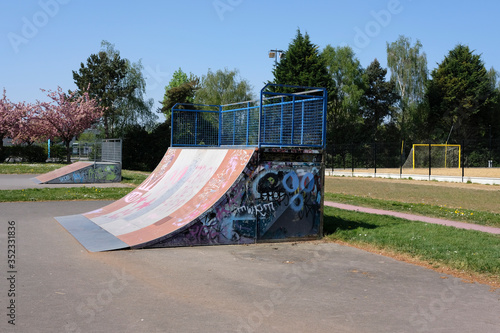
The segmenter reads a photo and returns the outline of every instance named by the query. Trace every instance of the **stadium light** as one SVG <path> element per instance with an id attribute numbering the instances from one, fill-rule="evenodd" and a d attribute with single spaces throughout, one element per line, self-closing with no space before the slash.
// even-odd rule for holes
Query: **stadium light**
<path id="1" fill-rule="evenodd" d="M 269 58 L 274 58 L 275 60 L 275 65 L 274 63 L 275 68 L 277 66 L 278 58 L 278 56 L 280 60 L 281 60 L 284 54 L 284 52 L 283 50 L 279 50 L 275 49 L 277 50 L 270 50 L 269 53 Z"/>

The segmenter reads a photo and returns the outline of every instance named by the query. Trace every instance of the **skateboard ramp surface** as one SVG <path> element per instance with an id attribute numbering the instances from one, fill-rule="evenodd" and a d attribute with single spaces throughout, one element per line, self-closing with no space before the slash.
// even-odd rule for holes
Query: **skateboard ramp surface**
<path id="1" fill-rule="evenodd" d="M 241 174 L 254 153 L 254 149 L 182 149 L 170 148 L 158 166 L 145 181 L 125 197 L 101 209 L 83 214 L 56 218 L 76 239 L 90 251 L 100 251 L 131 247 L 151 246 L 176 232 L 183 230 L 194 220 L 204 213 L 222 197 Z"/>

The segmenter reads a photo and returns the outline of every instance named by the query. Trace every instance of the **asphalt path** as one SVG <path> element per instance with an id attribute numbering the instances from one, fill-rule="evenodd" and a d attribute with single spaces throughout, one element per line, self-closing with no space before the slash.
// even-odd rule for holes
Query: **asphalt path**
<path id="1" fill-rule="evenodd" d="M 0 332 L 265 332 L 500 332 L 500 290 L 492 291 L 489 286 L 464 282 L 457 278 L 365 251 L 332 243 L 317 242 L 271 243 L 242 246 L 218 246 L 131 250 L 96 253 L 88 253 L 53 217 L 81 213 L 99 208 L 110 203 L 103 201 L 35 202 L 0 203 L 0 250 L 2 254 L 0 292 Z M 7 266 L 9 232 L 15 239 L 15 260 L 13 269 Z M 15 325 L 9 324 L 13 314 Z"/>

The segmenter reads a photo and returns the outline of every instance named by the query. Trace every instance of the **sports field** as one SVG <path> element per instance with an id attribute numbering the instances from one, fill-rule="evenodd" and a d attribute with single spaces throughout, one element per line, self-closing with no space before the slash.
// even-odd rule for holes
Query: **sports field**
<path id="1" fill-rule="evenodd" d="M 469 177 L 479 177 L 496 178 L 500 178 L 500 168 L 464 168 L 464 176 Z M 431 168 L 431 175 L 442 176 L 462 176 L 462 168 Z M 429 175 L 429 168 L 403 168 L 402 173 L 404 175 Z M 380 173 L 396 174 L 399 175 L 401 169 L 397 168 L 377 168 L 375 172 Z M 355 168 L 353 172 L 359 172 L 374 173 L 374 168 Z M 333 171 L 346 172 L 350 172 L 353 170 L 349 168 L 343 169 L 338 168 Z M 326 169 L 329 171 L 332 169 L 328 168 Z"/>
<path id="2" fill-rule="evenodd" d="M 330 193 L 335 193 L 393 201 L 421 204 L 427 204 L 452 208 L 461 208 L 496 213 L 500 213 L 500 186 L 462 183 L 437 182 L 419 181 L 415 180 L 355 177 L 326 177 L 325 188 L 325 192 Z M 496 169 L 498 173 L 500 170 Z"/>

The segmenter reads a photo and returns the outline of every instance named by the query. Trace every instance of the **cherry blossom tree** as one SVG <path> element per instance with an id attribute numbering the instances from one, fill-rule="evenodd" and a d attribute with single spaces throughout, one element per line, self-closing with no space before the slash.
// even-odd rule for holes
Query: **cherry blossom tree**
<path id="1" fill-rule="evenodd" d="M 3 94 L 0 100 L 0 148 L 4 147 L 3 146 L 3 138 L 10 137 L 10 131 L 12 124 L 13 120 L 12 109 L 12 104 L 7 98 L 5 89 L 3 89 Z"/>
<path id="2" fill-rule="evenodd" d="M 42 133 L 39 125 L 38 109 L 39 109 L 37 104 L 31 104 L 23 102 L 14 103 L 7 99 L 4 88 L 2 99 L 0 101 L 0 139 L 7 137 L 11 138 L 14 144 L 20 144 L 24 143 L 30 145 L 33 143 L 41 140 Z"/>
<path id="3" fill-rule="evenodd" d="M 42 140 L 43 133 L 40 124 L 38 116 L 38 105 L 24 102 L 19 102 L 17 103 L 12 103 L 11 106 L 9 130 L 9 136 L 14 144 L 22 144 L 24 143 L 29 145 Z"/>
<path id="4" fill-rule="evenodd" d="M 47 96 L 52 100 L 49 102 L 37 102 L 36 109 L 31 116 L 31 124 L 37 124 L 37 137 L 41 139 L 52 139 L 56 137 L 60 138 L 65 144 L 67 151 L 67 162 L 70 163 L 71 152 L 70 145 L 71 140 L 90 127 L 102 117 L 103 113 L 103 108 L 99 107 L 97 100 L 90 98 L 87 92 L 77 96 L 76 91 L 66 95 L 59 86 L 57 91 L 47 91 Z"/>

